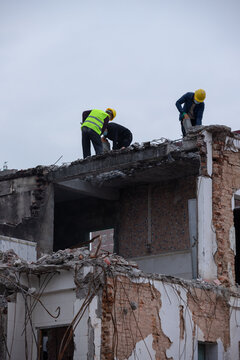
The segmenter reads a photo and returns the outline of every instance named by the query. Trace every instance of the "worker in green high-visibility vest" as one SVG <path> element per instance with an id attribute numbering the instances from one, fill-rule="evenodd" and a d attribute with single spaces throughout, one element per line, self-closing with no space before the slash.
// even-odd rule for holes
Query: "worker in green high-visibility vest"
<path id="1" fill-rule="evenodd" d="M 113 120 L 116 115 L 116 111 L 111 108 L 107 108 L 106 111 L 99 110 L 95 109 L 82 112 L 82 124 L 81 128 L 82 132 L 82 139 L 83 157 L 85 158 L 91 155 L 91 141 L 97 155 L 103 153 L 103 147 L 101 139 L 101 136 L 107 127 L 109 121 Z"/>

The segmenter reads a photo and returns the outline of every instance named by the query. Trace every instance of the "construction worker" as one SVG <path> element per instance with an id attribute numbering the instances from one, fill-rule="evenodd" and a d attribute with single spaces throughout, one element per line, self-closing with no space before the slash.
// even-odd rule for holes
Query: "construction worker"
<path id="1" fill-rule="evenodd" d="M 110 139 L 113 143 L 113 150 L 122 149 L 126 148 L 127 147 L 131 144 L 133 136 L 132 135 L 131 131 L 125 127 L 116 123 L 109 123 L 106 129 L 103 133 L 103 137 L 102 141 L 105 141 L 105 139 Z"/>
<path id="2" fill-rule="evenodd" d="M 190 122 L 190 126 L 202 125 L 202 120 L 204 108 L 205 107 L 204 100 L 206 96 L 206 94 L 204 90 L 203 89 L 199 89 L 194 92 L 188 92 L 181 97 L 181 98 L 177 100 L 176 105 L 177 108 L 180 114 L 179 117 L 180 122 L 181 120 L 181 125 L 183 136 L 187 135 L 186 134 L 186 125 L 184 128 L 184 123 L 189 122 Z M 184 104 L 183 106 L 181 105 Z"/>
<path id="3" fill-rule="evenodd" d="M 101 136 L 107 127 L 109 121 L 113 120 L 116 115 L 116 111 L 111 108 L 107 108 L 106 111 L 99 110 L 95 109 L 82 112 L 82 124 L 81 128 L 82 132 L 82 139 L 83 157 L 85 158 L 91 155 L 91 142 L 92 142 L 96 155 L 103 153 L 103 148 L 101 138 Z"/>

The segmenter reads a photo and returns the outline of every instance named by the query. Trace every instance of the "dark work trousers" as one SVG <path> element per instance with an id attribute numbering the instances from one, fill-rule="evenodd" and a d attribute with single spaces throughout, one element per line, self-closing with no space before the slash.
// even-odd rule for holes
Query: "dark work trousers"
<path id="1" fill-rule="evenodd" d="M 96 155 L 104 153 L 103 152 L 103 148 L 101 138 L 101 136 L 96 132 L 90 128 L 86 127 L 88 126 L 83 126 L 82 129 L 82 139 L 83 157 L 85 158 L 89 156 L 91 156 L 91 145 L 90 141 L 91 141 L 95 150 Z"/>
<path id="2" fill-rule="evenodd" d="M 181 120 L 181 128 L 183 137 L 187 136 L 186 135 L 186 132 L 184 127 L 183 124 L 183 120 Z"/>

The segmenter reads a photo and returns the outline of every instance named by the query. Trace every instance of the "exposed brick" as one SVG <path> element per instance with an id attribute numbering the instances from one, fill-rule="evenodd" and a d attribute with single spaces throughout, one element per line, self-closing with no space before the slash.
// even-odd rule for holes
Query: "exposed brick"
<path id="1" fill-rule="evenodd" d="M 107 319 L 103 319 L 102 324 L 102 334 L 104 328 L 108 327 L 108 332 L 104 331 L 104 337 L 102 337 L 101 358 L 103 360 L 114 359 L 115 354 L 119 360 L 127 359 L 135 348 L 136 343 L 144 339 L 151 333 L 153 337 L 153 348 L 156 353 L 156 359 L 167 360 L 166 351 L 170 346 L 171 342 L 167 336 L 163 333 L 159 313 L 161 306 L 161 294 L 154 287 L 149 284 L 138 284 L 130 281 L 127 277 L 121 276 L 114 279 L 107 278 L 108 284 L 114 287 L 114 297 L 111 301 L 107 301 L 107 295 L 103 299 L 102 306 L 106 312 L 111 315 L 111 321 L 107 321 Z M 135 301 L 137 306 L 134 311 L 131 306 L 131 301 Z M 106 294 L 109 287 L 105 287 Z"/>
<path id="2" fill-rule="evenodd" d="M 210 342 L 216 342 L 220 338 L 224 346 L 225 350 L 229 347 L 230 343 L 230 328 L 229 330 L 230 317 L 228 301 L 221 296 L 219 296 L 215 293 L 209 290 L 202 289 L 196 288 L 193 293 L 189 292 L 187 293 L 188 300 L 188 306 L 192 313 L 194 323 L 199 326 L 204 336 L 204 340 Z"/>
<path id="3" fill-rule="evenodd" d="M 105 229 L 107 230 L 96 231 L 92 233 L 92 237 L 94 237 L 98 235 L 101 235 L 101 249 L 107 251 L 111 253 L 113 253 L 114 243 L 114 229 Z M 96 241 L 92 243 L 92 250 L 95 251 L 98 245 L 98 241 Z"/>
<path id="4" fill-rule="evenodd" d="M 231 272 L 234 277 L 235 271 L 235 255 L 230 246 L 229 235 L 230 228 L 234 225 L 232 206 L 232 197 L 235 191 L 240 188 L 240 169 L 239 165 L 240 159 L 240 153 L 225 149 L 225 137 L 218 138 L 218 135 L 213 135 L 213 173 L 212 177 L 213 181 L 213 224 L 215 229 L 218 249 L 214 257 L 218 271 L 218 277 L 221 282 L 227 286 L 232 285 L 232 280 L 229 273 L 229 264 L 231 269 Z"/>
<path id="5" fill-rule="evenodd" d="M 189 249 L 188 209 L 188 200 L 196 197 L 196 177 L 189 177 L 182 179 L 152 185 L 151 194 L 151 231 L 152 235 L 151 244 L 151 253 L 154 254 L 179 250 Z M 119 242 L 119 254 L 125 257 L 132 257 L 141 256 L 149 254 L 146 244 L 148 237 L 148 186 L 138 186 L 125 189 L 122 194 L 120 204 L 120 217 L 121 227 L 118 234 Z"/>

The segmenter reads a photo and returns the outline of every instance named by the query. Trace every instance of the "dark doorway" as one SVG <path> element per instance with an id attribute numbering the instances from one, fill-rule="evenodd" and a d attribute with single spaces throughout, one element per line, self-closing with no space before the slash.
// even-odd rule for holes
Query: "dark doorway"
<path id="1" fill-rule="evenodd" d="M 40 329 L 40 337 L 39 344 L 40 342 L 39 350 L 39 354 L 38 359 L 43 360 L 57 360 L 61 358 L 61 360 L 73 360 L 74 350 L 74 345 L 73 338 L 70 334 L 70 329 L 66 326 L 62 327 L 57 327 L 45 329 Z M 63 339 L 64 339 L 62 346 L 61 344 Z M 61 356 L 59 355 L 61 351 Z"/>
<path id="2" fill-rule="evenodd" d="M 235 275 L 236 283 L 240 284 L 240 208 L 236 208 L 235 210 L 234 208 L 234 224 L 235 228 L 236 246 L 235 265 Z"/>
<path id="3" fill-rule="evenodd" d="M 89 233 L 92 232 L 104 229 L 115 228 L 117 220 L 117 201 L 106 200 L 90 197 L 86 197 L 72 201 L 60 202 L 55 204 L 54 227 L 54 242 L 53 251 L 57 251 L 60 249 L 64 249 L 77 246 L 80 247 L 82 243 L 89 241 Z"/>

